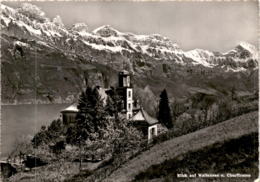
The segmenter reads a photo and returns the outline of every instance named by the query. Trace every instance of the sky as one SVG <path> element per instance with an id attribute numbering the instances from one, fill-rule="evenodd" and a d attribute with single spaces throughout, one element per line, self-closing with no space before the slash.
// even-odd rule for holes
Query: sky
<path id="1" fill-rule="evenodd" d="M 223 1 L 207 2 L 179 2 L 175 1 L 161 2 L 154 2 L 108 1 L 94 1 L 84 2 L 80 1 L 60 2 L 55 1 L 49 2 L 45 1 L 41 2 L 34 2 L 29 2 L 36 5 L 45 12 L 47 17 L 52 18 L 59 14 L 66 26 L 70 26 L 75 23 L 80 22 L 86 23 L 91 31 L 103 25 L 110 25 L 118 30 L 122 32 L 131 32 L 137 34 L 160 34 L 169 38 L 176 43 L 184 50 L 189 50 L 197 48 L 206 49 L 212 51 L 216 51 L 225 52 L 235 47 L 241 41 L 245 41 L 257 46 L 258 10 L 258 1 L 227 2 Z M 17 7 L 21 6 L 21 2 L 5 2 L 3 3 L 12 7 Z"/>

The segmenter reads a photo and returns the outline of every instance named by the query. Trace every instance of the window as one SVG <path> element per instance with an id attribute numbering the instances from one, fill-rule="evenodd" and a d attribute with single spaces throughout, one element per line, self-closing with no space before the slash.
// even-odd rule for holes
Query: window
<path id="1" fill-rule="evenodd" d="M 67 119 L 66 114 L 63 113 L 62 118 L 63 116 L 63 123 L 66 124 L 67 124 Z"/>
<path id="2" fill-rule="evenodd" d="M 131 90 L 128 90 L 128 98 L 131 98 L 132 97 Z"/>
<path id="3" fill-rule="evenodd" d="M 128 112 L 127 119 L 129 119 L 133 116 L 131 115 L 133 114 L 129 113 Z"/>
<path id="4" fill-rule="evenodd" d="M 128 110 L 131 110 L 131 103 L 129 103 L 128 106 Z"/>
<path id="5" fill-rule="evenodd" d="M 155 134 L 155 128 L 152 128 L 151 131 L 151 136 L 154 136 Z"/>

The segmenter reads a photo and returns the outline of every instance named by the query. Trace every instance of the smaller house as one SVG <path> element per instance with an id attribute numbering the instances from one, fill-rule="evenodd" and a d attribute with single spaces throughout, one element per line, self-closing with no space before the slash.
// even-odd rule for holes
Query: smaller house
<path id="1" fill-rule="evenodd" d="M 62 120 L 64 125 L 68 125 L 70 123 L 74 123 L 76 120 L 76 116 L 79 110 L 77 108 L 77 104 L 73 103 L 75 104 L 73 104 L 61 111 L 62 116 Z"/>
<path id="2" fill-rule="evenodd" d="M 142 131 L 144 135 L 148 136 L 148 140 L 151 140 L 153 137 L 158 135 L 158 120 L 152 117 L 142 108 L 141 108 L 130 120 L 136 128 Z"/>

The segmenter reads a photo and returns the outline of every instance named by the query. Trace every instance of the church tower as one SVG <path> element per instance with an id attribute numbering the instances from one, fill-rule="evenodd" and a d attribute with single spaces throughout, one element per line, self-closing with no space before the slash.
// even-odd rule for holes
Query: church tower
<path id="1" fill-rule="evenodd" d="M 118 89 L 120 92 L 121 97 L 122 95 L 123 101 L 123 111 L 124 111 L 126 115 L 126 119 L 130 119 L 133 115 L 133 88 L 131 87 L 130 74 L 126 70 L 122 70 L 124 71 L 119 72 L 118 79 L 119 82 Z"/>

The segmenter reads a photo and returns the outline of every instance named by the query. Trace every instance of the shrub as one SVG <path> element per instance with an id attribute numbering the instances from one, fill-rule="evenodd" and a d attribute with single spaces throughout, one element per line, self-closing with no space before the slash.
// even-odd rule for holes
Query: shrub
<path id="1" fill-rule="evenodd" d="M 40 131 L 33 137 L 32 142 L 33 146 L 36 147 L 40 146 L 41 145 L 50 144 L 52 142 L 56 143 L 56 142 L 63 133 L 63 128 L 62 123 L 60 119 L 56 119 L 58 120 L 53 120 L 51 124 L 50 125 L 46 131 L 46 126 L 42 126 Z"/>

